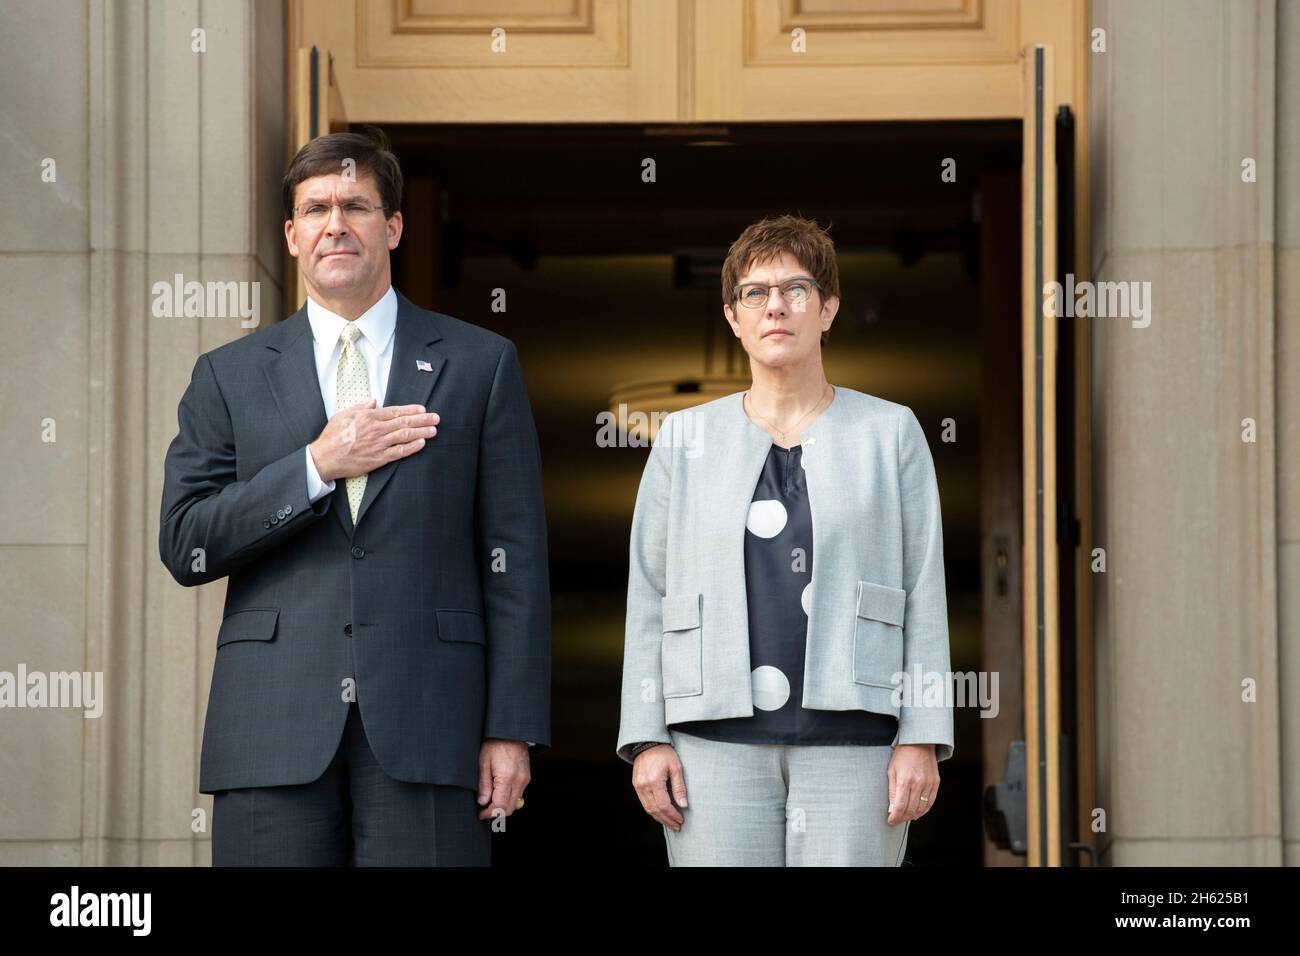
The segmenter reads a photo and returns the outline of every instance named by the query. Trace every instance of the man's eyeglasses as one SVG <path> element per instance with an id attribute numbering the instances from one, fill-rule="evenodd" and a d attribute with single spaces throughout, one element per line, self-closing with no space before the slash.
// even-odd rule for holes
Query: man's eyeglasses
<path id="1" fill-rule="evenodd" d="M 748 283 L 738 286 L 736 290 L 737 300 L 743 306 L 756 309 L 765 307 L 768 300 L 771 288 L 778 288 L 783 299 L 791 306 L 798 306 L 807 303 L 815 289 L 820 291 L 821 287 L 810 277 L 799 276 L 785 279 L 778 285 L 765 285 L 761 283 Z"/>
<path id="2" fill-rule="evenodd" d="M 322 225 L 329 219 L 334 205 L 339 207 L 345 221 L 351 223 L 363 220 L 377 211 L 377 207 L 364 200 L 353 199 L 335 203 L 328 203 L 317 201 L 305 203 L 295 209 L 298 218 L 310 227 Z"/>

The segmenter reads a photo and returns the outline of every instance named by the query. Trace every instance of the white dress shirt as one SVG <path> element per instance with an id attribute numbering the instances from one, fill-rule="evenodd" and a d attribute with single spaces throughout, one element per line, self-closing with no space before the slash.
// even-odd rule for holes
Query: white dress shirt
<path id="1" fill-rule="evenodd" d="M 383 408 L 394 346 L 397 315 L 397 299 L 391 284 L 384 295 L 355 321 L 361 331 L 357 344 L 366 362 L 372 396 L 376 397 L 376 408 Z M 314 340 L 314 353 L 319 383 L 327 417 L 333 418 L 337 383 L 337 371 L 342 352 L 341 334 L 349 321 L 326 309 L 309 296 L 307 300 L 307 314 Z M 305 453 L 309 499 L 313 503 L 334 490 L 336 481 L 322 482 L 308 446 Z"/>

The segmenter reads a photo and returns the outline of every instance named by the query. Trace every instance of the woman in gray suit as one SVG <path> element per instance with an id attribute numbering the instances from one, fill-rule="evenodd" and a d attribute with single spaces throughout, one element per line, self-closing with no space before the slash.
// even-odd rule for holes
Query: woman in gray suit
<path id="1" fill-rule="evenodd" d="M 953 755 L 948 639 L 939 499 L 931 454 L 916 417 L 908 407 L 827 382 L 820 353 L 839 305 L 838 273 L 832 240 L 815 222 L 785 215 L 753 224 L 732 244 L 723 267 L 724 316 L 751 359 L 752 388 L 666 417 L 656 437 L 638 491 L 632 531 L 618 756 L 633 764 L 633 785 L 647 813 L 663 825 L 671 865 L 899 865 L 906 850 L 908 826 L 934 806 L 939 783 L 938 762 Z"/>

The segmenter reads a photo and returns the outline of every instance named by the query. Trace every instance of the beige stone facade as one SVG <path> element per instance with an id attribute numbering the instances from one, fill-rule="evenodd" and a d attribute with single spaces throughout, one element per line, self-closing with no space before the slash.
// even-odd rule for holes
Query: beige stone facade
<path id="1" fill-rule="evenodd" d="M 1300 609 L 1296 605 L 1300 519 L 1300 436 L 1293 411 L 1300 404 L 1297 240 L 1300 221 L 1300 73 L 1300 11 L 1288 3 L 1126 3 L 1094 2 L 1091 19 L 1108 30 L 1110 50 L 1091 62 L 1092 269 L 1098 280 L 1151 280 L 1155 302 L 1150 327 L 1098 319 L 1093 334 L 1093 540 L 1107 549 L 1107 573 L 1095 577 L 1099 805 L 1108 809 L 1110 838 L 1101 860 L 1117 865 L 1275 865 L 1300 862 L 1300 711 L 1287 693 L 1300 667 Z M 1257 182 L 1242 182 L 1242 161 L 1256 160 Z M 1243 441 L 1243 419 L 1255 421 L 1255 441 Z M 1255 702 L 1242 702 L 1245 680 L 1256 686 Z"/>
<path id="2" fill-rule="evenodd" d="M 87 720 L 79 710 L 0 709 L 0 865 L 207 865 L 209 798 L 197 793 L 199 746 L 224 587 L 178 588 L 156 556 L 163 453 L 176 428 L 176 406 L 198 355 L 245 332 L 238 318 L 154 316 L 153 283 L 184 279 L 259 282 L 263 324 L 281 318 L 285 296 L 278 185 L 286 151 L 286 7 L 275 0 L 86 1 L 13 5 L 0 38 L 6 227 L 0 234 L 0 310 L 6 347 L 0 360 L 0 429 L 7 477 L 0 534 L 0 669 L 104 672 L 104 716 Z M 1300 333 L 1300 5 L 1275 0 L 1093 1 L 1089 22 L 1107 29 L 1108 52 L 1089 58 L 1091 273 L 1096 280 L 1151 280 L 1155 304 L 1149 328 L 1114 319 L 1095 322 L 1092 343 L 1092 543 L 1105 549 L 1107 570 L 1094 583 L 1098 804 L 1107 817 L 1102 864 L 1278 865 L 1300 863 L 1300 703 L 1284 692 L 1300 681 Z M 1241 181 L 1245 158 L 1255 160 L 1256 181 Z M 1242 441 L 1243 419 L 1254 421 L 1254 441 Z M 1243 680 L 1253 682 L 1255 701 L 1242 702 Z M 203 27 L 205 51 L 195 52 L 195 27 Z M 52 158 L 56 179 L 41 178 Z"/>

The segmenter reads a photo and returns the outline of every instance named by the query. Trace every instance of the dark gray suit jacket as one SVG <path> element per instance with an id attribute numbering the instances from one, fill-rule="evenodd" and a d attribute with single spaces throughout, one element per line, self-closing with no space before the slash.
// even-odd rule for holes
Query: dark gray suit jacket
<path id="1" fill-rule="evenodd" d="M 229 577 L 203 737 L 199 791 L 312 782 L 325 770 L 339 745 L 348 710 L 344 683 L 352 681 L 368 739 L 382 768 L 397 780 L 478 787 L 477 755 L 484 737 L 536 741 L 534 753 L 549 744 L 550 608 L 547 546 L 537 436 L 514 345 L 506 338 L 443 314 L 421 310 L 399 294 L 394 350 L 384 405 L 421 404 L 442 416 L 438 432 L 419 452 L 370 472 L 354 527 L 343 481 L 315 504 L 309 503 L 304 449 L 327 425 L 305 305 L 289 319 L 200 356 L 179 407 L 179 430 L 166 455 L 159 542 L 162 560 L 179 584 L 193 586 Z"/>

